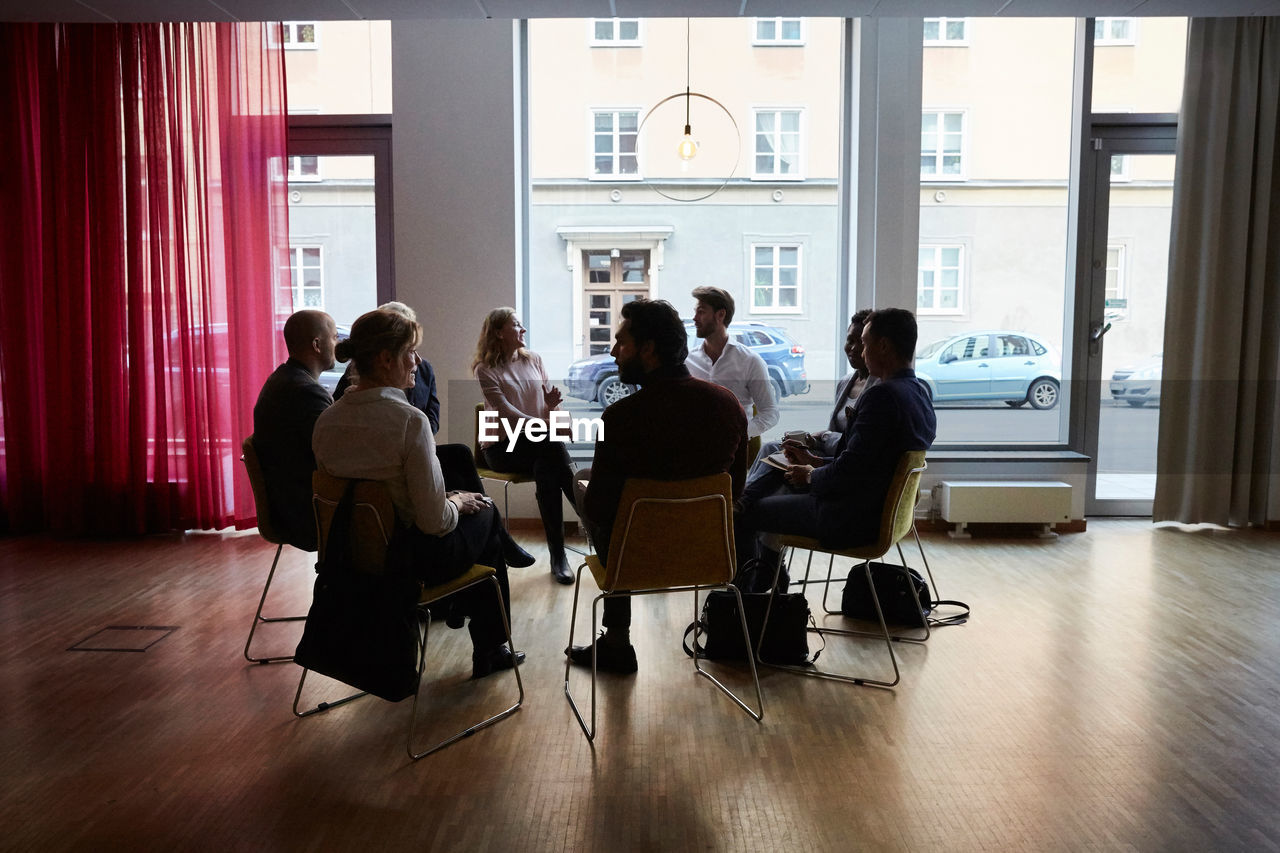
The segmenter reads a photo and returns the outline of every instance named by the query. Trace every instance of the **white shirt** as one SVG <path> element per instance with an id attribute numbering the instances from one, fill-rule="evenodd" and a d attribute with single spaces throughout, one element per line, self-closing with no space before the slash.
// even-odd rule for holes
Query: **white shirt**
<path id="1" fill-rule="evenodd" d="M 336 477 L 380 481 L 385 485 L 402 523 L 415 525 L 425 533 L 443 537 L 457 526 L 458 514 L 456 506 L 448 500 L 429 421 L 423 412 L 408 403 L 403 391 L 388 386 L 364 390 L 349 390 L 317 419 L 312 438 L 313 449 L 319 469 Z"/>
<path id="2" fill-rule="evenodd" d="M 719 358 L 713 363 L 705 351 L 705 340 L 690 352 L 685 363 L 692 376 L 717 384 L 733 392 L 738 399 L 748 417 L 748 437 L 760 436 L 779 421 L 780 414 L 766 366 L 762 358 L 747 347 L 733 340 L 728 340 Z"/>

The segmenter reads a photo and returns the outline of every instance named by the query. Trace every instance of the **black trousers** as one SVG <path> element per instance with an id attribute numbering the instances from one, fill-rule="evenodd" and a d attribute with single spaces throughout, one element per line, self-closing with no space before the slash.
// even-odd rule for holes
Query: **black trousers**
<path id="1" fill-rule="evenodd" d="M 576 508 L 573 480 L 573 471 L 566 447 L 562 442 L 550 441 L 533 442 L 521 434 L 510 452 L 503 444 L 496 444 L 482 450 L 488 467 L 498 472 L 527 474 L 534 476 L 536 497 L 549 546 L 563 548 L 563 507 L 560 497 L 563 493 Z"/>
<path id="2" fill-rule="evenodd" d="M 510 616 L 510 594 L 507 567 L 503 558 L 500 534 L 502 523 L 500 513 L 491 506 L 486 506 L 479 514 L 461 516 L 454 530 L 443 536 L 429 535 L 414 527 L 400 533 L 405 537 L 406 558 L 415 569 L 419 578 L 427 585 L 437 585 L 462 575 L 476 563 L 495 567 L 503 604 Z M 492 585 L 485 583 L 467 590 L 454 597 L 455 606 L 461 606 L 464 613 L 470 617 L 469 628 L 474 650 L 491 649 L 506 642 L 506 635 Z"/>

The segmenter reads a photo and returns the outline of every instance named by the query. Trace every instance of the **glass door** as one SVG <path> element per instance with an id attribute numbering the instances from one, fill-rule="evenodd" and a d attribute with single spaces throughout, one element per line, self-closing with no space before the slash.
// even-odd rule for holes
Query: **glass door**
<path id="1" fill-rule="evenodd" d="M 1171 213 L 1175 159 L 1173 151 L 1176 123 L 1141 126 L 1135 120 L 1110 128 L 1097 128 L 1093 239 L 1090 279 L 1089 390 L 1086 452 L 1091 456 L 1086 512 L 1091 515 L 1150 515 L 1154 498 Z"/>

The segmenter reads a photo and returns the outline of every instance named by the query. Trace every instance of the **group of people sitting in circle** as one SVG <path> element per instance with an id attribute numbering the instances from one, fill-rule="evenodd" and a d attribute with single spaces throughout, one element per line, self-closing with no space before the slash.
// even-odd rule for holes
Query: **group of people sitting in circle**
<path id="1" fill-rule="evenodd" d="M 763 445 L 755 461 L 748 459 L 748 441 L 777 423 L 777 402 L 761 356 L 728 337 L 734 302 L 726 291 L 706 287 L 694 290 L 697 345 L 690 353 L 685 325 L 671 303 L 641 298 L 623 305 L 611 352 L 622 380 L 638 389 L 606 408 L 590 469 L 575 471 L 563 442 L 519 439 L 483 446 L 484 463 L 493 470 L 533 476 L 552 576 L 559 583 L 573 583 L 564 545 L 563 497 L 574 508 L 601 560 L 605 562 L 623 485 L 631 477 L 676 480 L 728 472 L 733 483 L 736 548 L 740 566 L 752 559 L 779 560 L 774 534 L 810 536 L 833 548 L 850 547 L 875 539 L 885 498 L 901 453 L 929 448 L 937 430 L 929 392 L 911 368 L 917 335 L 915 317 L 904 308 L 857 312 L 850 322 L 844 347 L 852 372 L 841 381 L 827 429 Z M 495 567 L 506 611 L 511 612 L 508 567 L 527 568 L 538 561 L 513 540 L 483 489 L 470 448 L 460 444 L 436 445 L 440 409 L 432 367 L 418 355 L 422 332 L 412 308 L 393 301 L 359 317 L 341 343 L 330 315 L 307 309 L 291 314 L 283 328 L 289 358 L 266 380 L 254 410 L 255 440 L 274 520 L 292 545 L 315 551 L 317 536 L 311 501 L 311 475 L 316 468 L 336 477 L 383 482 L 396 510 L 398 546 L 422 582 L 433 586 L 460 575 L 477 563 Z M 562 401 L 537 354 L 524 347 L 526 330 L 512 308 L 497 308 L 484 317 L 472 366 L 487 409 L 513 428 L 521 417 L 547 420 Z M 450 606 L 450 625 L 468 624 L 473 648 L 472 677 L 479 678 L 522 662 L 524 654 L 508 647 L 493 590 L 486 585 L 461 593 Z M 630 640 L 631 598 L 605 599 L 602 634 L 591 644 L 565 649 L 572 662 L 590 667 L 594 645 L 600 670 L 635 673 L 638 662 Z M 339 360 L 349 365 L 333 396 L 317 380 Z M 780 450 L 787 464 L 775 464 Z"/>

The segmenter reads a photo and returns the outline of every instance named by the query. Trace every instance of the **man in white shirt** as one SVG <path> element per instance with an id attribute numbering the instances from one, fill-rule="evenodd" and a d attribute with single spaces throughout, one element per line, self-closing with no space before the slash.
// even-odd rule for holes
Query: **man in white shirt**
<path id="1" fill-rule="evenodd" d="M 723 289 L 703 286 L 693 289 L 692 295 L 697 301 L 694 316 L 695 333 L 702 343 L 690 350 L 686 364 L 692 376 L 718 384 L 734 393 L 748 417 L 748 437 L 760 436 L 779 421 L 779 410 L 763 359 L 744 345 L 730 340 L 727 330 L 735 313 L 733 297 Z"/>

